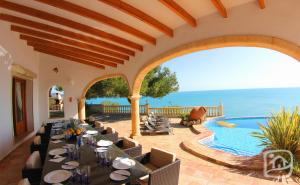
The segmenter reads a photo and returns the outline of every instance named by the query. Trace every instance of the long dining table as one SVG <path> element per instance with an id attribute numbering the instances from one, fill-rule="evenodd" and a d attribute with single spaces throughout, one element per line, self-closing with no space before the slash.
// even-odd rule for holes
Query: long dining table
<path id="1" fill-rule="evenodd" d="M 108 147 L 108 151 L 112 158 L 113 159 L 120 157 L 124 157 L 129 158 L 135 161 L 135 165 L 129 169 L 130 175 L 126 180 L 120 181 L 114 181 L 110 179 L 110 174 L 115 170 L 112 165 L 106 166 L 99 165 L 96 161 L 97 161 L 96 156 L 94 150 L 95 148 L 87 144 L 84 144 L 79 148 L 80 152 L 80 158 L 76 161 L 82 166 L 86 165 L 90 166 L 90 170 L 89 185 L 111 185 L 132 184 L 136 184 L 136 180 L 144 176 L 149 174 L 149 169 L 133 158 L 129 156 L 122 150 L 115 145 L 114 144 Z M 59 163 L 48 161 L 54 157 L 48 154 L 49 151 L 53 149 L 60 148 L 67 144 L 74 144 L 74 141 L 67 141 L 63 140 L 59 143 L 53 143 L 50 138 L 48 148 L 47 155 L 44 162 L 41 183 L 41 185 L 45 185 L 47 184 L 44 180 L 44 176 L 50 172 L 56 170 L 61 170 L 64 163 L 72 160 L 67 158 Z M 97 141 L 102 140 L 107 140 L 105 135 L 99 134 L 95 137 Z M 72 184 L 76 185 L 81 183 L 79 182 L 75 182 L 70 179 L 62 184 Z"/>

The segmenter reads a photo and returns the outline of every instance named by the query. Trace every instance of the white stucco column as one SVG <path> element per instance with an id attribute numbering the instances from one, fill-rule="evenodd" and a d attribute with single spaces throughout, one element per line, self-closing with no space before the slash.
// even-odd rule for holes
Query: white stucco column
<path id="1" fill-rule="evenodd" d="M 82 122 L 84 122 L 85 118 L 86 120 L 85 113 L 85 98 L 80 98 L 78 101 L 78 112 L 79 120 Z"/>
<path id="2" fill-rule="evenodd" d="M 132 130 L 131 137 L 140 136 L 140 119 L 139 106 L 139 102 L 140 96 L 130 96 L 129 98 L 131 101 L 131 122 Z"/>

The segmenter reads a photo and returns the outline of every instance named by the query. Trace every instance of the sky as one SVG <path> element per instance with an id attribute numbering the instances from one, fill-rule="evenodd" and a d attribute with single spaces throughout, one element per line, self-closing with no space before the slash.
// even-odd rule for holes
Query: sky
<path id="1" fill-rule="evenodd" d="M 176 73 L 180 88 L 180 91 L 216 90 L 227 89 L 269 88 L 280 87 L 300 87 L 300 63 L 292 57 L 276 51 L 264 48 L 248 47 L 227 47 L 196 52 L 173 59 L 167 62 L 162 65 L 170 68 L 172 72 Z"/>

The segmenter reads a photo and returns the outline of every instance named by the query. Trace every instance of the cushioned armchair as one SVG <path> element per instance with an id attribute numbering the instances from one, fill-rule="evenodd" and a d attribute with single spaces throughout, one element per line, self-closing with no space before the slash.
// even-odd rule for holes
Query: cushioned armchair
<path id="1" fill-rule="evenodd" d="M 100 133 L 103 135 L 105 135 L 105 137 L 109 140 L 113 141 L 115 144 L 118 140 L 118 133 L 114 128 L 108 127 Z"/>
<path id="2" fill-rule="evenodd" d="M 172 153 L 156 148 L 152 148 L 150 152 L 135 158 L 139 161 L 151 171 L 148 176 L 142 177 L 138 182 L 142 185 L 178 185 L 179 178 L 180 164 L 180 160 L 176 158 L 176 155 Z"/>
<path id="3" fill-rule="evenodd" d="M 22 170 L 22 177 L 24 178 L 28 178 L 29 182 L 32 184 L 36 184 L 40 183 L 41 179 L 42 171 L 42 162 L 40 157 L 40 153 L 38 151 L 34 151 L 27 160 L 25 166 Z"/>
<path id="4" fill-rule="evenodd" d="M 130 156 L 132 157 L 136 157 L 141 155 L 142 153 L 142 147 L 137 141 L 127 137 L 124 137 L 120 139 L 116 144 L 116 146 L 118 146 L 120 148 L 126 153 Z"/>

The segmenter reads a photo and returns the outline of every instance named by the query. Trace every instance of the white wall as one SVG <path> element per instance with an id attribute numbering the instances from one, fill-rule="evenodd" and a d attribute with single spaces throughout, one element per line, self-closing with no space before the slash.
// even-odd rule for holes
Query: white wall
<path id="1" fill-rule="evenodd" d="M 14 138 L 14 134 L 12 116 L 12 77 L 11 73 L 8 69 L 9 65 L 2 62 L 0 65 L 0 100 L 1 104 L 0 113 L 0 160 L 4 157 L 17 146 L 23 142 L 26 138 L 22 141 L 15 142 Z M 26 46 L 25 42 L 18 39 L 18 35 L 10 31 L 10 25 L 2 22 L 1 21 L 0 32 L 0 45 L 11 54 L 13 63 L 21 65 L 30 70 L 38 74 L 39 57 L 37 53 L 33 52 L 30 48 Z M 38 85 L 39 81 L 37 77 L 37 79 L 33 80 L 33 96 L 38 98 Z M 34 97 L 33 102 L 33 107 L 34 115 L 39 115 L 38 103 L 38 99 Z M 34 125 L 35 129 L 39 128 L 39 120 L 38 116 L 34 116 Z"/>
<path id="2" fill-rule="evenodd" d="M 64 90 L 64 103 L 65 119 L 73 118 L 77 118 L 78 116 L 77 100 L 81 97 L 83 90 L 89 82 L 98 77 L 103 75 L 104 70 L 74 62 L 51 56 L 44 54 L 40 54 L 40 73 L 39 77 L 40 81 L 39 88 L 39 100 L 40 116 L 40 120 L 43 121 L 48 120 L 49 117 L 48 112 L 48 93 L 50 88 L 54 85 L 61 85 Z M 53 72 L 53 68 L 57 67 L 59 71 L 58 73 Z M 69 97 L 72 97 L 72 102 L 69 102 Z"/>

